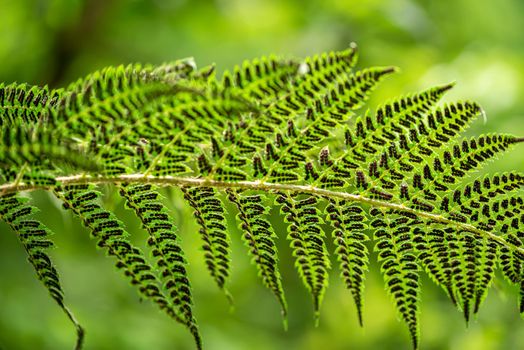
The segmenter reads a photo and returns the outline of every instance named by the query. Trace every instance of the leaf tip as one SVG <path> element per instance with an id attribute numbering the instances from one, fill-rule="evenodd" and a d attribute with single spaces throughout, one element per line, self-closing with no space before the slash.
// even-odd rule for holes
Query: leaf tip
<path id="1" fill-rule="evenodd" d="M 226 297 L 227 301 L 229 305 L 229 311 L 230 313 L 234 313 L 235 309 L 235 306 L 233 297 L 231 293 L 225 288 L 223 288 L 223 291 Z"/>
<path id="2" fill-rule="evenodd" d="M 442 93 L 446 92 L 450 90 L 455 87 L 456 83 L 455 81 L 448 83 L 437 87 L 438 91 Z"/>
<path id="3" fill-rule="evenodd" d="M 470 315 L 470 309 L 469 302 L 466 301 L 464 305 L 463 312 L 465 320 L 466 326 L 467 329 L 469 327 Z"/>
<path id="4" fill-rule="evenodd" d="M 85 331 L 83 327 L 81 325 L 77 324 L 76 325 L 76 334 L 77 338 L 76 339 L 75 350 L 81 350 L 83 347 L 85 336 Z"/>
<path id="5" fill-rule="evenodd" d="M 358 321 L 359 326 L 362 328 L 363 328 L 363 317 L 361 308 L 360 307 L 357 311 Z"/>
<path id="6" fill-rule="evenodd" d="M 198 327 L 195 323 L 191 322 L 189 325 L 189 329 L 191 333 L 193 336 L 195 343 L 195 345 L 198 350 L 202 350 L 203 349 L 202 340 Z"/>
<path id="7" fill-rule="evenodd" d="M 320 323 L 320 312 L 319 310 L 315 310 L 314 315 L 314 324 L 315 328 L 318 328 Z"/>
<path id="8" fill-rule="evenodd" d="M 381 71 L 380 72 L 381 75 L 386 75 L 394 73 L 398 73 L 400 72 L 400 68 L 395 66 L 389 66 L 387 67 L 383 67 Z"/>
<path id="9" fill-rule="evenodd" d="M 288 323 L 287 312 L 286 314 L 283 310 L 282 313 L 282 322 L 284 331 L 287 332 L 288 330 Z"/>

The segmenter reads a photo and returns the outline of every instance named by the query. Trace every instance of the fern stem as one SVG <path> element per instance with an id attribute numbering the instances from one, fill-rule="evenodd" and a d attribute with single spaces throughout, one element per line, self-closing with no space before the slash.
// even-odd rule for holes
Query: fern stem
<path id="1" fill-rule="evenodd" d="M 492 239 L 498 243 L 524 255 L 524 248 L 517 246 L 490 232 L 479 229 L 472 225 L 455 221 L 439 215 L 425 212 L 400 204 L 383 201 L 351 193 L 334 191 L 306 185 L 286 184 L 257 181 L 243 181 L 233 182 L 221 181 L 204 178 L 161 176 L 139 174 L 123 174 L 116 176 L 100 176 L 96 177 L 83 174 L 77 175 L 57 177 L 57 181 L 61 186 L 85 184 L 147 183 L 163 186 L 170 185 L 180 187 L 209 187 L 226 189 L 231 188 L 266 191 L 288 191 L 298 193 L 303 193 L 330 198 L 338 198 L 372 206 L 408 213 L 436 222 L 454 226 L 462 230 L 473 233 L 481 237 Z M 56 185 L 27 184 L 14 182 L 0 185 L 0 194 L 4 194 L 23 191 L 46 190 L 53 189 Z"/>

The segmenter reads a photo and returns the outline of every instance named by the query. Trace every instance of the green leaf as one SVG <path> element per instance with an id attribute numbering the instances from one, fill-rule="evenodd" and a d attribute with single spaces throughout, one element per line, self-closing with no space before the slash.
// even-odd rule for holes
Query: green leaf
<path id="1" fill-rule="evenodd" d="M 184 197 L 188 203 L 194 210 L 194 215 L 200 228 L 199 232 L 203 242 L 204 257 L 208 270 L 218 287 L 223 290 L 232 305 L 232 298 L 225 286 L 230 273 L 230 239 L 226 226 L 224 205 L 213 188 L 203 187 L 189 189 L 183 188 Z"/>
<path id="2" fill-rule="evenodd" d="M 217 79 L 213 65 L 198 69 L 192 58 L 162 64 L 109 67 L 93 73 L 63 89 L 53 90 L 21 84 L 0 85 L 0 216 L 17 232 L 42 282 L 76 325 L 64 302 L 57 275 L 45 251 L 53 242 L 43 224 L 28 218 L 34 210 L 22 200 L 19 193 L 40 190 L 53 192 L 88 228 L 99 247 L 103 248 L 141 294 L 190 331 L 199 349 L 202 343 L 195 318 L 186 260 L 176 227 L 160 196 L 161 187 L 179 187 L 194 214 L 203 243 L 203 259 L 215 283 L 231 299 L 226 287 L 231 271 L 230 230 L 227 226 L 226 206 L 234 204 L 245 244 L 261 279 L 280 304 L 285 322 L 288 311 L 279 269 L 276 237 L 283 234 L 275 229 L 273 205 L 279 207 L 300 279 L 312 296 L 316 322 L 327 287 L 331 265 L 326 245 L 333 246 L 341 277 L 355 303 L 358 320 L 362 325 L 364 281 L 371 263 L 366 242 L 372 236 L 386 289 L 410 334 L 413 348 L 420 346 L 420 275 L 425 272 L 463 313 L 467 321 L 478 312 L 499 269 L 506 280 L 520 288 L 519 309 L 524 314 L 524 218 L 523 175 L 518 167 L 508 173 L 475 176 L 486 164 L 524 141 L 522 137 L 492 133 L 463 139 L 461 135 L 483 110 L 476 102 L 456 102 L 438 107 L 440 99 L 453 83 L 388 100 L 372 113 L 366 101 L 384 78 L 397 70 L 391 67 L 356 68 L 356 46 L 347 49 L 293 61 L 269 56 L 243 63 Z M 102 191 L 111 192 L 116 188 L 148 234 L 146 245 L 152 254 L 151 261 L 131 242 L 122 222 L 101 204 Z"/>
<path id="3" fill-rule="evenodd" d="M 47 290 L 51 296 L 60 307 L 70 320 L 76 329 L 76 340 L 75 349 L 78 350 L 82 348 L 84 339 L 84 328 L 79 324 L 74 315 L 65 304 L 64 295 L 57 271 L 46 250 L 55 247 L 50 237 L 52 234 L 49 229 L 40 222 L 31 218 L 32 214 L 36 212 L 36 208 L 26 204 L 29 198 L 19 197 L 13 194 L 0 196 L 0 219 L 7 223 L 17 235 L 27 254 L 28 258 L 36 273 L 38 278 Z"/>
<path id="4" fill-rule="evenodd" d="M 281 277 L 277 263 L 278 261 L 277 248 L 275 244 L 276 235 L 270 223 L 266 218 L 269 211 L 264 199 L 261 195 L 246 195 L 242 193 L 232 191 L 228 191 L 228 199 L 235 204 L 238 210 L 237 220 L 243 233 L 243 238 L 245 243 L 249 249 L 249 253 L 253 257 L 252 262 L 256 265 L 260 277 L 265 286 L 271 290 L 275 296 L 281 307 L 284 323 L 284 327 L 287 328 L 287 304 L 282 286 Z"/>
<path id="5" fill-rule="evenodd" d="M 319 211 L 316 207 L 318 200 L 315 196 L 308 196 L 304 198 L 294 198 L 288 194 L 281 194 L 277 196 L 276 201 L 281 207 L 281 213 L 285 216 L 285 221 L 289 224 L 288 229 L 288 237 L 295 259 L 295 265 L 304 284 L 312 296 L 316 323 L 319 323 L 320 309 L 324 294 L 328 284 L 328 272 L 331 267 L 324 240 L 325 235 L 320 225 L 322 222 Z"/>

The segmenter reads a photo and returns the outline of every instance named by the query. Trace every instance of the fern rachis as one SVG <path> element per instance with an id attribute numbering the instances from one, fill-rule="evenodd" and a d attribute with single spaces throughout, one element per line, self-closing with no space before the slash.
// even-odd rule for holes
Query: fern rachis
<path id="1" fill-rule="evenodd" d="M 265 286 L 270 289 L 281 306 L 284 319 L 288 313 L 274 238 L 285 233 L 275 231 L 267 215 L 271 203 L 279 207 L 298 272 L 312 296 L 317 320 L 332 264 L 325 243 L 332 238 L 340 274 L 354 301 L 361 325 L 365 274 L 370 264 L 368 246 L 377 252 L 387 291 L 410 332 L 414 348 L 419 348 L 419 322 L 420 274 L 426 272 L 446 293 L 467 319 L 478 311 L 499 266 L 505 278 L 521 288 L 520 312 L 524 311 L 524 235 L 523 174 L 517 171 L 475 179 L 471 172 L 524 139 L 496 133 L 460 141 L 460 135 L 482 111 L 476 103 L 462 102 L 437 107 L 439 99 L 453 85 L 444 85 L 390 101 L 372 113 L 359 111 L 372 91 L 395 68 L 381 67 L 353 71 L 356 63 L 356 48 L 311 57 L 302 62 L 271 57 L 247 62 L 217 80 L 212 66 L 199 70 L 188 59 L 155 67 L 135 65 L 104 69 L 59 90 L 12 84 L 0 87 L 0 130 L 2 137 L 0 160 L 0 216 L 18 235 L 39 278 L 78 329 L 77 349 L 82 346 L 83 330 L 65 304 L 57 272 L 45 251 L 52 243 L 47 227 L 30 217 L 33 210 L 19 194 L 39 189 L 53 192 L 71 212 L 81 218 L 100 248 L 116 259 L 117 265 L 141 294 L 190 331 L 198 348 L 203 346 L 192 306 L 193 300 L 179 234 L 167 208 L 160 202 L 160 187 L 180 187 L 200 229 L 204 259 L 214 281 L 227 294 L 230 260 L 230 242 L 224 200 L 231 202 L 248 251 Z M 151 258 L 131 244 L 122 223 L 100 203 L 100 185 L 111 184 L 141 222 L 149 237 L 147 243 Z"/>

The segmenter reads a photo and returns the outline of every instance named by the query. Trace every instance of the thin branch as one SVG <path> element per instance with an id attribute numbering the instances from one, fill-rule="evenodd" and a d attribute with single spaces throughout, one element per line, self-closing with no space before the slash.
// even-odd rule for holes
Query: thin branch
<path id="1" fill-rule="evenodd" d="M 110 177 L 104 176 L 95 177 L 83 174 L 80 175 L 66 176 L 56 178 L 60 186 L 87 184 L 145 183 L 162 186 L 195 187 L 232 188 L 267 191 L 288 191 L 298 193 L 303 193 L 332 198 L 338 198 L 355 202 L 367 204 L 371 206 L 394 210 L 411 214 L 440 223 L 454 226 L 458 228 L 475 234 L 479 236 L 491 239 L 524 255 L 524 248 L 518 247 L 498 236 L 487 231 L 479 229 L 472 225 L 451 220 L 440 215 L 420 211 L 401 204 L 386 202 L 351 193 L 334 191 L 306 185 L 284 184 L 256 181 L 250 181 L 228 182 L 202 178 L 165 176 L 161 177 L 141 174 L 124 174 Z M 19 183 L 14 182 L 0 185 L 0 195 L 22 191 L 49 190 L 57 186 Z"/>

